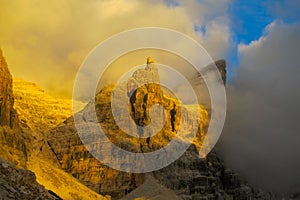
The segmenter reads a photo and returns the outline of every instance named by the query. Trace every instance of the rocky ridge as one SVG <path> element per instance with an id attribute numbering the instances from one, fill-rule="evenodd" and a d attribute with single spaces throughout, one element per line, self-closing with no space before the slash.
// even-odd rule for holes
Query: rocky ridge
<path id="1" fill-rule="evenodd" d="M 13 107 L 14 103 L 14 98 L 12 88 L 12 77 L 9 71 L 6 61 L 3 56 L 0 48 L 0 125 L 3 126 L 10 126 L 8 127 L 13 128 L 18 124 L 15 122 L 19 121 L 17 119 L 16 113 Z"/>
<path id="2" fill-rule="evenodd" d="M 38 199 L 57 200 L 62 199 L 51 191 L 46 190 L 43 186 L 37 183 L 35 175 L 31 172 L 27 170 L 18 168 L 12 164 L 0 158 L 0 200 L 19 199 Z"/>
<path id="3" fill-rule="evenodd" d="M 49 95 L 35 83 L 29 82 L 19 79 L 13 79 L 13 89 L 15 101 L 14 102 L 14 107 L 18 114 L 21 127 L 24 129 L 28 129 L 32 131 L 43 132 L 49 129 L 53 128 L 61 123 L 66 119 L 72 115 L 72 100 L 66 99 L 61 99 L 55 98 Z M 84 104 L 80 102 L 75 102 L 79 107 L 84 108 Z"/>
<path id="4" fill-rule="evenodd" d="M 18 117 L 16 112 L 13 107 L 14 103 L 14 97 L 12 87 L 12 77 L 9 71 L 8 66 L 4 57 L 0 48 L 0 155 L 4 158 L 11 161 L 17 165 L 23 167 L 26 165 L 28 150 L 26 146 L 26 142 L 30 140 L 30 136 L 20 129 L 18 122 Z"/>

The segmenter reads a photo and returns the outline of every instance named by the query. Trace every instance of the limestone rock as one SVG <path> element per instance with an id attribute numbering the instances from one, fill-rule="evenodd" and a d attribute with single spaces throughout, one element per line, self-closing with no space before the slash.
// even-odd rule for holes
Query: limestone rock
<path id="1" fill-rule="evenodd" d="M 177 195 L 186 200 L 201 199 L 231 199 L 235 200 L 242 199 L 254 199 L 258 200 L 263 199 L 272 199 L 272 194 L 255 190 L 244 181 L 239 175 L 226 168 L 224 164 L 214 150 L 209 154 L 206 159 L 199 159 L 198 153 L 195 147 L 191 146 L 179 159 L 167 167 L 153 173 L 155 178 L 163 185 L 169 189 L 173 190 Z"/>
<path id="2" fill-rule="evenodd" d="M 57 162 L 62 169 L 70 174 L 91 189 L 103 195 L 110 195 L 113 199 L 121 197 L 133 190 L 143 182 L 143 175 L 139 174 L 134 174 L 117 171 L 106 166 L 92 156 L 82 143 L 78 135 L 77 135 L 73 120 L 69 119 L 62 125 L 50 131 L 49 132 L 47 140 L 41 148 L 41 154 L 43 154 L 46 148 L 50 148 L 50 154 L 51 152 L 55 161 L 51 160 L 47 162 Z"/>
<path id="3" fill-rule="evenodd" d="M 196 105 L 197 109 L 181 105 L 180 101 L 163 94 L 163 90 L 160 88 L 158 72 L 154 63 L 150 62 L 145 69 L 141 69 L 135 72 L 131 78 L 125 83 L 119 86 L 111 85 L 104 88 L 99 92 L 93 101 L 86 106 L 83 111 L 79 112 L 76 116 L 82 124 L 89 123 L 94 123 L 90 115 L 91 110 L 95 108 L 100 125 L 112 143 L 123 149 L 134 152 L 150 152 L 163 147 L 175 136 L 178 129 L 181 115 L 184 119 L 181 124 L 185 129 L 186 134 L 190 134 L 191 128 L 199 130 L 199 138 L 197 142 L 200 143 L 204 135 L 208 114 L 204 109 Z M 106 166 L 93 157 L 85 147 L 76 133 L 73 119 L 69 118 L 64 123 L 48 132 L 48 137 L 41 149 L 41 156 L 45 148 L 51 149 L 53 156 L 61 168 L 75 177 L 90 188 L 103 195 L 108 194 L 115 198 L 119 198 L 127 194 L 143 183 L 144 179 L 144 175 L 121 172 L 112 169 Z M 155 104 L 161 104 L 166 111 L 158 114 L 166 119 L 164 127 L 153 137 L 140 138 L 132 137 L 121 130 L 116 123 L 111 108 L 111 103 L 112 95 L 117 95 L 117 93 L 122 93 L 129 96 L 130 106 L 129 105 L 130 114 L 136 125 L 144 126 L 150 123 L 149 109 Z M 103 148 L 107 151 L 110 151 L 110 146 L 103 142 L 104 138 L 95 137 L 86 133 L 85 137 L 90 138 L 91 146 L 97 147 L 95 150 Z M 188 114 L 189 110 L 199 111 L 202 119 L 198 126 L 193 124 Z M 121 109 L 116 117 L 122 117 L 126 115 Z M 117 107 L 124 103 L 124 101 L 116 102 Z M 125 121 L 123 125 L 127 126 Z M 139 129 L 134 126 L 133 129 Z"/>

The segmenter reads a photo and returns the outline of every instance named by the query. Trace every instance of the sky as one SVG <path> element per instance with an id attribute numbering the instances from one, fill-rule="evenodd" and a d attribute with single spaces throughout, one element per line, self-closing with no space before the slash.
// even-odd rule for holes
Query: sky
<path id="1" fill-rule="evenodd" d="M 74 81 L 77 71 L 84 59 L 96 45 L 113 35 L 129 29 L 151 26 L 169 28 L 183 33 L 191 37 L 202 45 L 208 52 L 214 60 L 226 59 L 228 74 L 227 96 L 228 106 L 226 123 L 218 146 L 227 165 L 239 172 L 252 184 L 267 189 L 281 192 L 299 189 L 300 183 L 298 179 L 300 166 L 299 131 L 298 115 L 299 109 L 300 95 L 297 89 L 300 84 L 300 68 L 298 58 L 300 43 L 300 0 L 267 0 L 255 1 L 233 0 L 189 0 L 185 1 L 173 0 L 108 0 L 66 1 L 54 0 L 50 2 L 37 0 L 23 1 L 0 0 L 0 46 L 8 63 L 11 73 L 15 77 L 38 83 L 48 93 L 56 97 L 65 98 L 71 98 Z M 141 56 L 134 61 L 136 65 L 145 63 L 145 58 Z M 162 63 L 166 60 L 158 56 L 155 60 Z M 131 57 L 123 61 L 133 62 Z M 117 64 L 122 65 L 122 58 Z"/>
<path id="2" fill-rule="evenodd" d="M 298 13 L 299 1 L 289 0 L 268 0 L 256 1 L 222 0 L 215 1 L 203 0 L 190 0 L 186 1 L 168 0 L 129 1 L 103 0 L 96 1 L 90 0 L 86 2 L 74 1 L 66 1 L 62 2 L 57 0 L 51 2 L 32 0 L 28 2 L 1 0 L 0 15 L 0 46 L 3 50 L 13 75 L 18 78 L 36 82 L 49 93 L 57 97 L 70 98 L 72 94 L 73 81 L 78 68 L 91 50 L 98 44 L 112 35 L 129 29 L 150 26 L 167 27 L 184 33 L 195 39 L 202 44 L 214 59 L 226 58 L 228 65 L 228 75 L 229 79 L 234 76 L 239 65 L 238 44 L 248 44 L 258 39 L 263 35 L 266 26 L 276 20 L 281 20 L 287 23 L 293 23 L 299 19 Z M 158 14 L 159 20 L 155 19 Z"/>
<path id="3" fill-rule="evenodd" d="M 300 18 L 299 13 L 300 1 L 260 1 L 259 5 L 255 3 L 246 4 L 238 3 L 233 5 L 230 18 L 238 21 L 231 20 L 231 29 L 236 42 L 232 52 L 233 59 L 229 59 L 229 63 L 233 64 L 233 72 L 227 86 L 227 99 L 228 103 L 226 123 L 218 145 L 221 155 L 229 167 L 239 172 L 251 184 L 260 188 L 280 194 L 292 193 L 299 190 L 300 183 L 299 178 L 300 157 L 299 116 L 300 108 L 299 104 L 300 98 L 298 87 L 300 83 L 300 68 L 298 60 L 300 49 Z"/>

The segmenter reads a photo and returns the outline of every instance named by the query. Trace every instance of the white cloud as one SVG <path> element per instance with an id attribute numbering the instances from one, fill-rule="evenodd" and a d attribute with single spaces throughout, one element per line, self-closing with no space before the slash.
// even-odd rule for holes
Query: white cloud
<path id="1" fill-rule="evenodd" d="M 300 84 L 300 66 L 299 62 L 300 42 L 299 34 L 300 30 L 300 24 L 285 24 L 281 22 L 276 22 L 269 25 L 264 36 L 258 40 L 246 45 L 239 45 L 239 54 L 241 64 L 236 77 L 232 80 L 228 92 L 228 107 L 227 122 L 224 131 L 224 136 L 220 142 L 221 150 L 224 154 L 225 159 L 230 166 L 245 175 L 250 182 L 255 185 L 263 186 L 281 193 L 295 190 L 300 184 L 299 175 L 300 162 L 298 158 L 300 157 L 300 150 L 299 146 L 300 140 L 299 133 L 300 127 L 299 118 L 300 108 L 299 104 L 300 100 L 300 94 L 298 88 Z"/>

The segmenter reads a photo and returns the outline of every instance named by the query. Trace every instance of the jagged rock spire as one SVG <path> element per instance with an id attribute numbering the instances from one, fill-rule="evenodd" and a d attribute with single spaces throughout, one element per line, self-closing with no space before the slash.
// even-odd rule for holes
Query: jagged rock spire
<path id="1" fill-rule="evenodd" d="M 136 89 L 140 86 L 149 83 L 155 83 L 159 84 L 160 83 L 160 79 L 157 66 L 156 65 L 151 57 L 148 57 L 147 60 L 147 67 L 146 65 L 145 69 L 139 69 L 133 73 L 132 77 L 129 78 L 127 82 L 127 93 L 130 94 Z"/>
<path id="2" fill-rule="evenodd" d="M 150 71 L 154 71 L 155 74 L 152 75 L 156 76 L 156 73 L 158 77 L 158 70 L 156 65 L 154 61 L 151 57 L 148 57 L 147 60 L 147 65 L 145 69 L 146 70 Z M 159 82 L 159 79 L 158 80 Z"/>
<path id="3" fill-rule="evenodd" d="M 0 126 L 9 126 L 12 128 L 17 123 L 17 119 L 15 110 L 13 109 L 14 101 L 14 97 L 12 89 L 12 77 L 8 68 L 8 66 L 1 49 L 0 50 Z"/>
<path id="4" fill-rule="evenodd" d="M 147 60 L 147 64 L 154 63 L 154 60 L 150 57 L 148 57 Z"/>

